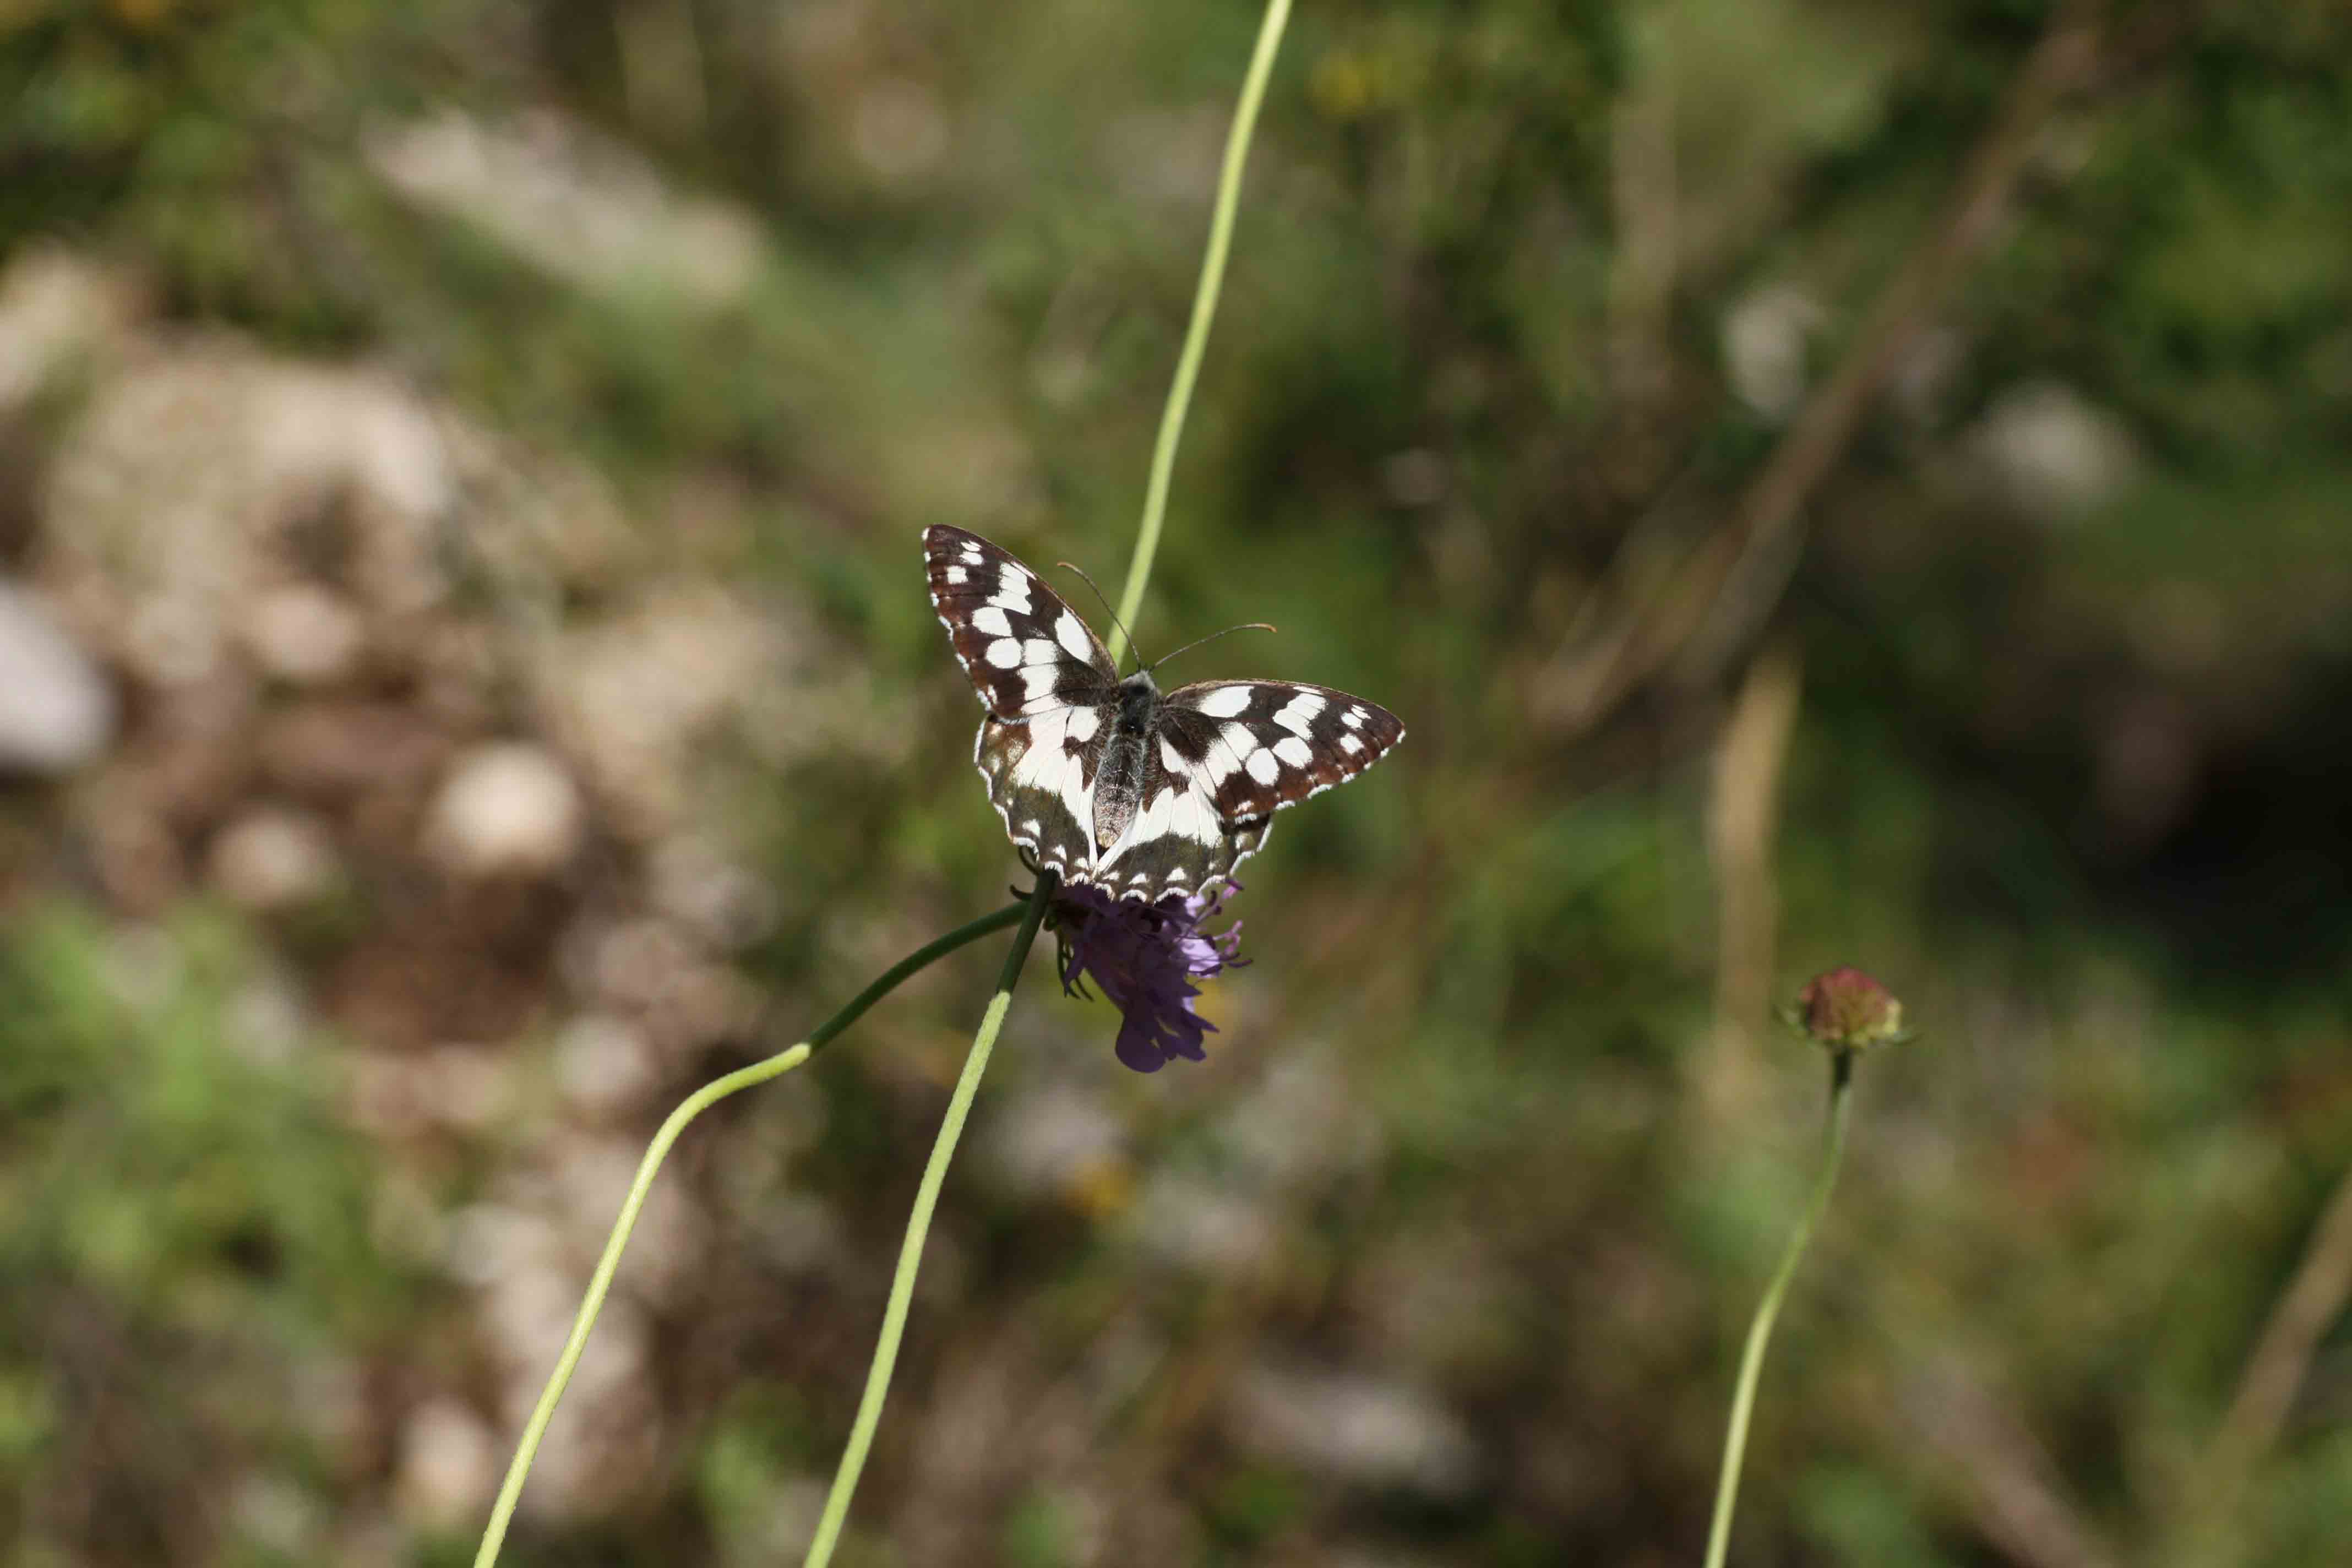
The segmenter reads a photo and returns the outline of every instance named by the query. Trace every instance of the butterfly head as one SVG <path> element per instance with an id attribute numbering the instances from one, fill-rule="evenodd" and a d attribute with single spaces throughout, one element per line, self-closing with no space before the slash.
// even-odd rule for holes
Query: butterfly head
<path id="1" fill-rule="evenodd" d="M 1139 669 L 1122 679 L 1118 687 L 1118 729 L 1139 734 L 1148 728 L 1152 710 L 1159 699 L 1159 690 L 1148 669 Z"/>

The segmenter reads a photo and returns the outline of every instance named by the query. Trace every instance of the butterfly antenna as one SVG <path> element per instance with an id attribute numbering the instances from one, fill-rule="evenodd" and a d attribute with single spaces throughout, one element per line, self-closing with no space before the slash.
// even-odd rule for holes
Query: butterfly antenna
<path id="1" fill-rule="evenodd" d="M 1056 563 L 1057 568 L 1072 572 L 1092 591 L 1111 622 L 1121 633 L 1129 650 L 1134 651 L 1134 641 L 1132 635 L 1118 618 L 1107 597 L 1088 574 L 1082 568 L 1066 561 Z M 1139 652 L 1135 656 L 1139 659 Z"/>
<path id="2" fill-rule="evenodd" d="M 1248 623 L 1230 627 L 1198 639 L 1177 649 L 1145 667 L 1147 672 L 1183 653 L 1236 631 L 1255 629 L 1276 633 L 1278 628 L 1269 623 Z"/>

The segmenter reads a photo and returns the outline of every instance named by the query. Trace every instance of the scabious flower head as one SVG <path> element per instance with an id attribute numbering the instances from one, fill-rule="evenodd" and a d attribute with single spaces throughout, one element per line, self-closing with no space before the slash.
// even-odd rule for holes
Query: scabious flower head
<path id="1" fill-rule="evenodd" d="M 1248 962 L 1239 958 L 1240 921 L 1211 935 L 1201 930 L 1241 888 L 1230 879 L 1206 894 L 1171 895 L 1154 904 L 1118 899 L 1089 884 L 1066 888 L 1055 893 L 1050 921 L 1060 943 L 1059 965 L 1066 994 L 1084 994 L 1083 981 L 1089 976 L 1125 1016 L 1114 1049 L 1120 1063 L 1138 1072 L 1155 1072 L 1173 1055 L 1203 1061 L 1203 1035 L 1216 1030 L 1192 1008 L 1200 990 L 1192 983 Z"/>
<path id="2" fill-rule="evenodd" d="M 1842 966 L 1818 974 L 1801 989 L 1789 1020 L 1814 1041 L 1835 1051 L 1852 1051 L 1876 1046 L 1897 1044 L 1910 1037 L 1904 1030 L 1902 1004 L 1875 978 L 1852 966 Z"/>

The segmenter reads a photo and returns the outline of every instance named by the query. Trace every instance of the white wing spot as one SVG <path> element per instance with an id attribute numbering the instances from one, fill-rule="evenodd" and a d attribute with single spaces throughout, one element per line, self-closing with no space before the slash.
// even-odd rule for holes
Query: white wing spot
<path id="1" fill-rule="evenodd" d="M 1058 666 L 1052 663 L 1034 663 L 1022 669 L 1024 700 L 1032 702 L 1050 697 L 1055 689 L 1059 675 Z"/>
<path id="2" fill-rule="evenodd" d="M 1303 738 L 1310 736 L 1310 722 L 1328 705 L 1321 696 L 1314 692 L 1301 690 L 1273 716 L 1275 723 Z"/>
<path id="3" fill-rule="evenodd" d="M 1056 623 L 1055 637 L 1060 645 L 1072 658 L 1084 661 L 1091 659 L 1092 649 L 1085 626 L 1073 612 L 1064 609 Z"/>
<path id="4" fill-rule="evenodd" d="M 1100 710 L 1091 708 L 1081 708 L 1071 710 L 1066 721 L 1067 737 L 1070 742 L 1081 744 L 1090 742 L 1098 731 L 1101 721 Z"/>
<path id="5" fill-rule="evenodd" d="M 947 583 L 959 585 L 968 582 L 969 571 L 962 565 L 950 565 L 945 569 L 943 575 Z"/>
<path id="6" fill-rule="evenodd" d="M 1236 718 L 1249 707 L 1254 689 L 1244 683 L 1216 688 L 1199 700 L 1196 710 L 1213 718 Z"/>
<path id="7" fill-rule="evenodd" d="M 1222 819 L 1215 810 L 1213 798 L 1196 788 L 1186 792 L 1180 801 L 1173 820 L 1173 830 L 1206 846 L 1214 847 L 1223 834 Z"/>
<path id="8" fill-rule="evenodd" d="M 1034 614 L 1027 576 L 1017 567 L 1007 562 L 1001 568 L 999 591 L 990 598 L 989 603 L 1024 615 Z"/>
<path id="9" fill-rule="evenodd" d="M 1060 658 L 1059 650 L 1055 643 L 1045 638 L 1030 638 L 1022 645 L 1024 665 L 1050 665 L 1058 664 Z"/>
<path id="10" fill-rule="evenodd" d="M 1028 725 L 1032 746 L 1010 769 L 1011 783 L 1057 796 L 1073 823 L 1085 824 L 1092 821 L 1092 793 L 1077 758 L 1069 753 L 1063 742 L 1067 733 L 1069 717 L 1082 709 L 1066 711 L 1050 710 L 1034 717 Z"/>
<path id="11" fill-rule="evenodd" d="M 1273 785 L 1280 776 L 1281 766 L 1275 752 L 1261 750 L 1251 753 L 1245 763 L 1246 769 L 1252 778 L 1263 785 Z"/>
<path id="12" fill-rule="evenodd" d="M 989 664 L 999 669 L 1012 669 L 1021 663 L 1021 646 L 1019 642 L 1009 638 L 991 642 L 985 651 L 985 657 Z"/>
<path id="13" fill-rule="evenodd" d="M 984 559 L 983 553 L 978 545 L 968 543 L 963 547 L 963 561 L 969 565 L 978 565 L 982 563 Z"/>
<path id="14" fill-rule="evenodd" d="M 1339 736 L 1339 744 L 1350 755 L 1361 752 L 1364 748 L 1362 743 L 1352 732 Z"/>
<path id="15" fill-rule="evenodd" d="M 1313 759 L 1311 750 L 1304 740 L 1293 735 L 1286 736 L 1272 748 L 1274 755 L 1291 767 L 1303 769 L 1308 766 Z"/>
<path id="16" fill-rule="evenodd" d="M 982 606 L 971 614 L 970 619 L 971 626 L 982 632 L 997 637 L 1013 636 L 1009 617 L 1005 610 L 991 603 Z"/>
<path id="17" fill-rule="evenodd" d="M 1043 826 L 1039 819 L 1033 817 L 1025 821 L 1023 825 L 1022 831 L 1027 834 L 1034 835 L 1042 834 Z"/>
<path id="18" fill-rule="evenodd" d="M 1342 722 L 1350 729 L 1361 729 L 1368 721 L 1368 712 L 1361 706 L 1350 706 L 1341 716 Z"/>
<path id="19" fill-rule="evenodd" d="M 1160 741 L 1161 760 L 1164 766 L 1171 774 L 1179 777 L 1189 777 L 1192 771 L 1192 765 L 1177 752 L 1172 743 L 1163 737 Z"/>

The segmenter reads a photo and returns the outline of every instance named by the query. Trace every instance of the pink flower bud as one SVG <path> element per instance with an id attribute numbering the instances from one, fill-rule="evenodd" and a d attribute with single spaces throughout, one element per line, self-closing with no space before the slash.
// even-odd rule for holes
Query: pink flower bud
<path id="1" fill-rule="evenodd" d="M 1872 976 L 1852 966 L 1843 966 L 1818 974 L 1801 989 L 1789 1020 L 1817 1043 L 1838 1052 L 1900 1043 L 1910 1037 L 1903 1029 L 1901 1003 Z"/>

